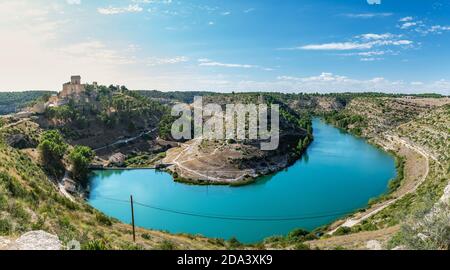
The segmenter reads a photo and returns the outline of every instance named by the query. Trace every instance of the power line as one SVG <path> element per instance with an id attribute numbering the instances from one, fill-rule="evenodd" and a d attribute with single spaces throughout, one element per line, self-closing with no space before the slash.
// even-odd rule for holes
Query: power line
<path id="1" fill-rule="evenodd" d="M 134 201 L 134 204 L 147 208 L 164 212 L 182 215 L 186 216 L 190 216 L 211 219 L 229 220 L 242 221 L 264 221 L 268 222 L 273 221 L 290 221 L 305 220 L 322 218 L 338 216 L 349 214 L 355 212 L 354 210 L 341 211 L 325 213 L 320 213 L 301 216 L 283 217 L 266 217 L 236 216 L 232 216 L 220 215 L 197 213 L 184 211 L 165 208 L 155 206 Z M 123 203 L 128 203 L 130 201 L 111 198 L 100 196 L 95 196 L 95 198 L 99 198 Z"/>

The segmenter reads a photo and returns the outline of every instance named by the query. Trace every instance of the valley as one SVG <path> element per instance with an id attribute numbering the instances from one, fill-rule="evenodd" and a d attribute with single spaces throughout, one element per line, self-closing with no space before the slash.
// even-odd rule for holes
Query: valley
<path id="1" fill-rule="evenodd" d="M 65 243 L 79 238 L 84 249 L 178 249 L 271 248 L 280 249 L 307 248 L 333 249 L 338 248 L 367 249 L 371 240 L 383 248 L 409 247 L 411 230 L 406 226 L 417 219 L 413 212 L 426 212 L 444 196 L 445 187 L 449 184 L 450 162 L 449 144 L 450 116 L 449 97 L 395 95 L 362 93 L 323 94 L 235 93 L 226 94 L 204 93 L 203 100 L 220 104 L 261 102 L 280 105 L 280 136 L 282 143 L 276 151 L 261 151 L 256 145 L 261 141 L 251 140 L 174 140 L 169 133 L 173 118 L 170 114 L 170 106 L 182 102 L 190 104 L 197 93 L 182 92 L 132 91 L 120 86 L 86 85 L 83 91 L 36 101 L 42 103 L 39 109 L 37 103 L 31 104 L 26 113 L 2 117 L 0 122 L 1 146 L 0 236 L 13 239 L 30 230 L 43 230 L 56 235 Z M 251 187 L 258 184 L 260 177 L 270 177 L 308 157 L 308 149 L 314 142 L 312 125 L 313 117 L 321 117 L 328 123 L 391 153 L 397 161 L 397 177 L 390 182 L 383 196 L 370 200 L 369 207 L 325 226 L 307 228 L 310 232 L 293 231 L 286 236 L 270 237 L 256 244 L 241 244 L 234 239 L 228 241 L 184 234 L 175 234 L 138 228 L 139 239 L 137 243 L 132 242 L 129 226 L 94 209 L 85 202 L 90 190 L 89 182 L 78 180 L 73 161 L 68 155 L 79 146 L 86 146 L 95 151 L 87 161 L 90 169 L 162 168 L 178 182 L 204 186 L 220 184 L 222 189 Z M 41 157 L 42 136 L 49 130 L 58 130 L 68 150 L 61 157 L 61 166 L 50 170 Z M 67 171 L 76 188 L 69 192 L 69 198 L 58 190 Z M 301 176 L 302 169 L 296 175 Z"/>

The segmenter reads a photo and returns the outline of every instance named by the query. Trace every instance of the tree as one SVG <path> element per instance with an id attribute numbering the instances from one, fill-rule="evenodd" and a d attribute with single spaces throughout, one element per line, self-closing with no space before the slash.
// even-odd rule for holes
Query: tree
<path id="1" fill-rule="evenodd" d="M 42 160 L 44 164 L 44 166 L 52 172 L 56 173 L 62 169 L 61 159 L 62 159 L 67 149 L 68 145 L 64 142 L 63 138 L 60 133 L 56 130 L 50 130 L 44 132 L 41 137 L 38 147 L 40 154 Z"/>
<path id="2" fill-rule="evenodd" d="M 82 182 L 86 180 L 89 170 L 89 166 L 95 156 L 95 154 L 92 149 L 86 146 L 75 146 L 75 148 L 70 152 L 69 157 L 72 167 L 72 176 L 77 180 Z"/>

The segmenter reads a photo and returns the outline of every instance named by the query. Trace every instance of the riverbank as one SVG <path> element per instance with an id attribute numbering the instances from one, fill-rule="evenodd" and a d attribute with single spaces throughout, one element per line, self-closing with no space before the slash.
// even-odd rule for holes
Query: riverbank
<path id="1" fill-rule="evenodd" d="M 367 126 L 363 129 L 364 137 L 379 147 L 393 152 L 404 159 L 404 178 L 397 190 L 383 200 L 362 211 L 333 223 L 328 230 L 327 236 L 323 239 L 309 242 L 312 247 L 323 247 L 328 245 L 328 248 L 344 243 L 343 248 L 354 248 L 356 243 L 360 248 L 367 249 L 366 241 L 375 239 L 378 235 L 383 235 L 379 245 L 385 249 L 392 238 L 401 239 L 401 234 L 406 232 L 400 230 L 398 225 L 402 224 L 418 211 L 429 211 L 422 208 L 444 196 L 442 191 L 450 185 L 449 180 L 449 172 L 445 160 L 449 158 L 448 136 L 445 132 L 448 127 L 448 102 L 447 98 L 445 104 L 432 108 L 434 100 L 430 100 L 429 107 L 415 118 L 406 120 L 390 127 L 379 127 L 380 118 L 366 112 L 378 112 L 378 110 L 370 107 L 374 104 L 384 104 L 383 110 L 385 118 L 384 123 L 389 123 L 388 115 L 399 115 L 390 111 L 395 111 L 399 108 L 386 106 L 389 102 L 384 103 L 368 102 L 359 99 L 355 104 L 350 104 L 346 110 L 345 115 L 364 114 L 362 126 Z M 384 132 L 373 132 L 382 129 Z M 360 110 L 363 106 L 367 110 Z M 407 102 L 413 103 L 414 99 Z M 401 109 L 404 114 L 405 108 Z M 373 239 L 369 239 L 372 235 Z"/>
<path id="2" fill-rule="evenodd" d="M 396 189 L 377 198 L 374 198 L 374 203 L 369 204 L 369 207 L 352 215 L 347 219 L 338 221 L 330 225 L 328 234 L 332 235 L 340 229 L 352 228 L 360 224 L 367 219 L 378 213 L 405 196 L 415 191 L 418 187 L 426 179 L 429 170 L 428 165 L 428 158 L 415 150 L 408 145 L 403 144 L 396 141 L 392 141 L 386 138 L 377 138 L 371 141 L 387 151 L 392 151 L 397 156 L 401 157 L 404 161 L 404 166 L 400 166 L 403 171 L 396 172 L 404 177 L 399 181 L 399 185 Z"/>
<path id="3" fill-rule="evenodd" d="M 254 183 L 258 178 L 278 172 L 294 164 L 304 153 L 312 140 L 308 140 L 307 145 L 299 152 L 283 147 L 275 153 L 271 153 L 261 150 L 255 146 L 234 142 L 223 142 L 204 140 L 201 138 L 197 138 L 182 144 L 178 147 L 170 149 L 166 152 L 166 157 L 162 160 L 161 164 L 167 166 L 167 170 L 177 182 L 189 184 L 208 185 L 219 185 L 242 186 Z"/>

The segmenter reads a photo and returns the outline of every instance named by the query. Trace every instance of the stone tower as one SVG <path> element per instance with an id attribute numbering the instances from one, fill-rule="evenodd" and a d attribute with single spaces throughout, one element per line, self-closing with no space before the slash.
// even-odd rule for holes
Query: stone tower
<path id="1" fill-rule="evenodd" d="M 65 98 L 71 96 L 78 96 L 83 93 L 85 92 L 85 85 L 81 83 L 81 76 L 77 75 L 75 76 L 71 76 L 71 81 L 64 84 L 63 85 L 63 90 L 60 92 L 59 97 L 61 98 Z"/>
<path id="2" fill-rule="evenodd" d="M 76 85 L 82 84 L 81 83 L 81 76 L 77 75 L 78 76 L 71 76 L 71 84 Z"/>

